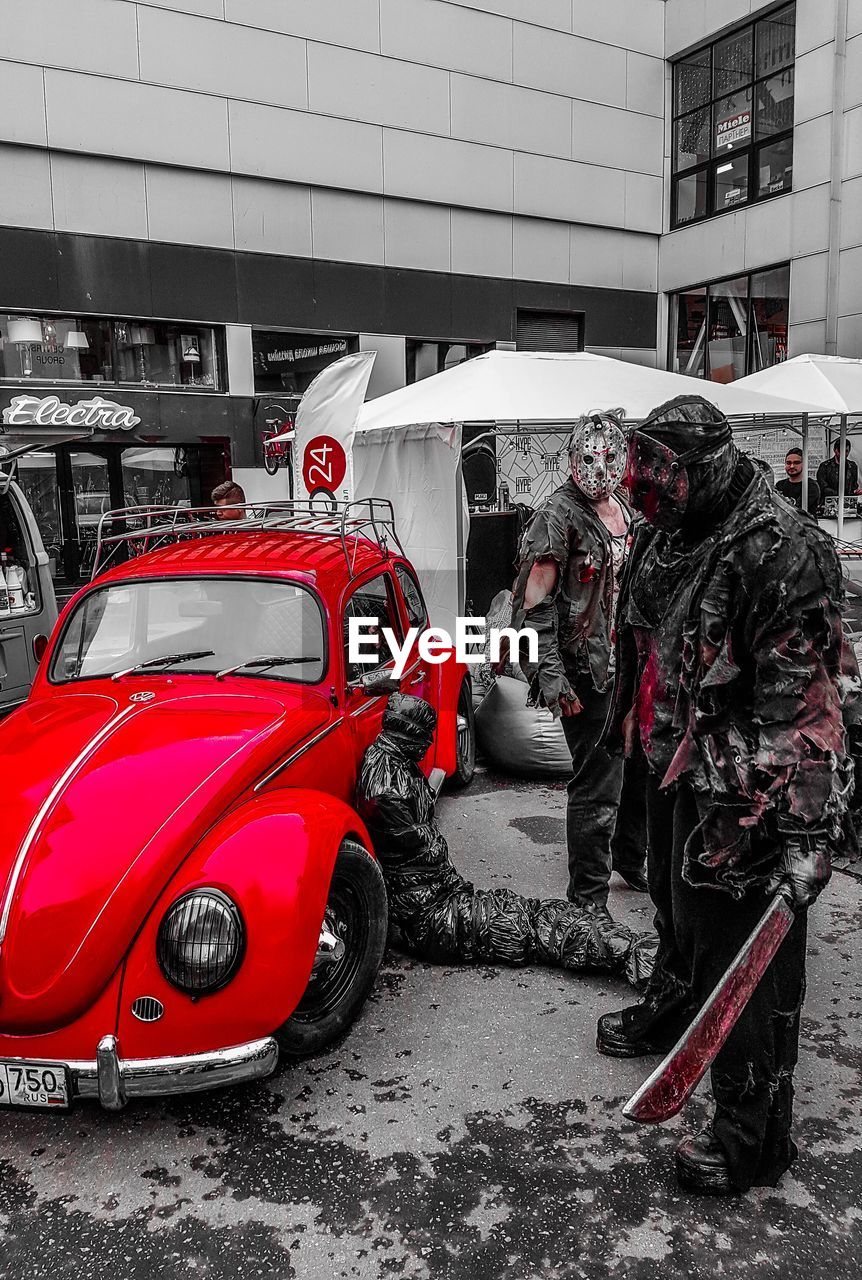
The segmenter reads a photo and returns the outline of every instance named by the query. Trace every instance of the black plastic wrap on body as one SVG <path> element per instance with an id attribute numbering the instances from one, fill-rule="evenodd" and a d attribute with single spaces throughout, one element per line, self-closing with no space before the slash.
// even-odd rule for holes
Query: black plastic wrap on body
<path id="1" fill-rule="evenodd" d="M 368 827 L 386 881 L 393 936 L 410 951 L 430 961 L 519 965 L 538 963 L 573 970 L 612 973 L 625 977 L 637 988 L 644 986 L 651 972 L 657 939 L 653 933 L 639 934 L 612 918 L 605 908 L 575 904 L 565 900 L 528 898 L 507 889 L 476 889 L 460 875 L 450 860 L 447 843 L 434 819 L 435 796 L 416 763 L 416 751 L 409 742 L 410 703 L 417 704 L 417 742 L 427 730 L 427 703 L 398 694 L 398 735 L 384 731 L 365 753 L 358 786 L 357 806 Z"/>

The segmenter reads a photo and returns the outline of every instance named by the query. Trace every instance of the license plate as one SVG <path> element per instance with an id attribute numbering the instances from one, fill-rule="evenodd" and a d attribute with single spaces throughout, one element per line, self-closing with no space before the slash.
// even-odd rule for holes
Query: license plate
<path id="1" fill-rule="evenodd" d="M 14 1106 L 44 1108 L 69 1108 L 69 1095 L 67 1073 L 65 1065 L 53 1063 L 0 1060 L 0 1106 Z"/>

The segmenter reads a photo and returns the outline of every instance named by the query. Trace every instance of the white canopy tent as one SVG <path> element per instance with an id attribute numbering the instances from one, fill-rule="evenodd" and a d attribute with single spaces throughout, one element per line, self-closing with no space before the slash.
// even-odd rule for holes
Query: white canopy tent
<path id="1" fill-rule="evenodd" d="M 365 404 L 358 424 L 361 432 L 427 423 L 501 422 L 542 423 L 571 421 L 582 414 L 621 407 L 628 421 L 643 419 L 657 404 L 683 394 L 705 395 L 728 416 L 750 417 L 763 414 L 797 415 L 807 409 L 817 413 L 820 403 L 805 404 L 797 398 L 739 389 L 740 383 L 721 385 L 589 353 L 521 353 L 495 350 Z"/>
<path id="2" fill-rule="evenodd" d="M 629 421 L 643 419 L 656 405 L 683 394 L 705 395 L 728 415 L 749 420 L 764 415 L 787 417 L 823 412 L 816 403 L 810 405 L 751 390 L 739 392 L 739 384 L 722 385 L 587 353 L 521 353 L 494 351 L 367 403 L 361 412 L 353 444 L 355 495 L 384 494 L 391 495 L 403 546 L 422 577 L 433 622 L 452 631 L 454 617 L 463 611 L 465 592 L 465 554 L 468 518 L 461 480 L 461 428 L 464 423 L 484 423 L 502 433 L 557 429 L 586 413 L 617 408 Z"/>
<path id="3" fill-rule="evenodd" d="M 858 419 L 850 429 L 850 434 L 858 434 L 862 429 L 862 360 L 844 357 L 804 354 L 739 380 L 734 386 L 744 392 L 750 391 L 760 394 L 774 395 L 804 404 L 813 403 L 819 407 L 811 412 L 830 418 L 838 418 L 840 446 L 837 527 L 838 538 L 842 540 L 844 529 L 844 514 L 846 443 L 850 419 Z M 802 419 L 803 477 L 803 506 L 808 504 L 808 412 Z"/>

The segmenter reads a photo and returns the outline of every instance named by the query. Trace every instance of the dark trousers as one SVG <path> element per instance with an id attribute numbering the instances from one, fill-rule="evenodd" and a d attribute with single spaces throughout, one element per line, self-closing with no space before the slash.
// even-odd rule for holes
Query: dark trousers
<path id="1" fill-rule="evenodd" d="M 662 1047 L 669 1049 L 693 1018 L 756 925 L 769 901 L 761 890 L 753 890 L 738 900 L 720 888 L 692 887 L 682 877 L 684 845 L 699 822 L 693 792 L 685 785 L 671 793 L 659 792 L 657 775 L 650 772 L 647 783 L 650 892 L 655 905 L 659 947 L 656 967 L 644 1003 L 625 1012 L 627 1030 Z M 774 1185 L 797 1154 L 791 1135 L 794 1069 L 797 1061 L 800 1017 L 805 985 L 806 915 L 803 911 L 794 924 L 713 1063 L 711 1078 L 715 1107 L 713 1129 L 726 1154 L 732 1182 L 742 1191 L 753 1185 Z"/>
<path id="2" fill-rule="evenodd" d="M 571 901 L 581 900 L 606 905 L 612 865 L 624 871 L 642 868 L 645 854 L 645 811 L 643 793 L 645 767 L 636 760 L 624 762 L 622 757 L 610 755 L 599 743 L 610 703 L 610 693 L 598 693 L 590 682 L 579 681 L 574 686 L 583 709 L 576 717 L 563 717 L 561 721 L 572 759 L 573 776 L 568 784 L 566 828 L 569 879 L 567 895 Z"/>

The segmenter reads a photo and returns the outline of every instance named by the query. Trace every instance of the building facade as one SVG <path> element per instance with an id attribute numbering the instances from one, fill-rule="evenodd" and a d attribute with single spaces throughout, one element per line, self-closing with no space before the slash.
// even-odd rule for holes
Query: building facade
<path id="1" fill-rule="evenodd" d="M 0 0 L 3 39 L 0 75 L 0 409 L 64 418 L 64 406 L 99 397 L 132 410 L 132 428 L 101 428 L 85 449 L 71 443 L 35 456 L 21 468 L 59 577 L 85 573 L 100 511 L 140 501 L 200 501 L 230 471 L 256 491 L 265 432 L 286 417 L 317 370 L 347 350 L 378 350 L 371 394 L 380 394 L 489 348 L 591 350 L 725 380 L 803 349 L 862 356 L 862 0 L 800 0 L 790 5 L 731 0 L 162 0 Z"/>
<path id="2" fill-rule="evenodd" d="M 808 352 L 862 357 L 862 2 L 858 0 L 796 0 L 796 4 L 764 5 L 748 0 L 668 0 L 665 9 L 665 49 L 668 60 L 667 149 L 665 216 L 659 254 L 659 289 L 668 342 L 659 344 L 659 358 L 670 368 L 727 381 L 782 358 Z"/>

